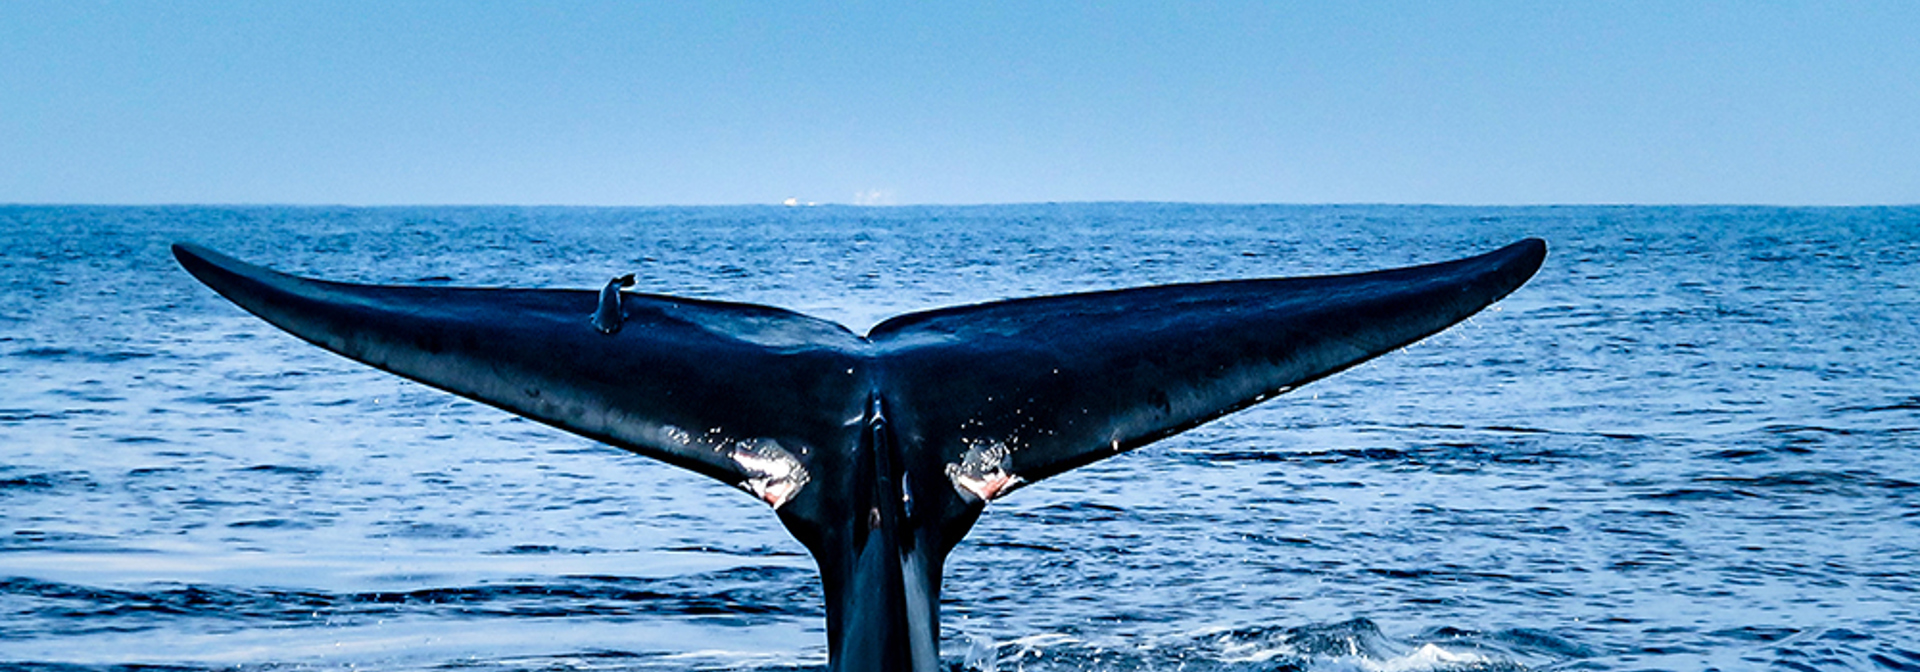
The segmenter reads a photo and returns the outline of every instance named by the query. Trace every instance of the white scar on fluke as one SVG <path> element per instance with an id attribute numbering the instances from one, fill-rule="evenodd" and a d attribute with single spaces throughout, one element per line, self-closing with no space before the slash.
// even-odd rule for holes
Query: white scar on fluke
<path id="1" fill-rule="evenodd" d="M 727 455 L 750 476 L 740 484 L 741 488 L 761 499 L 776 510 L 785 504 L 811 480 L 811 476 L 799 460 L 776 441 L 764 438 L 742 440 L 734 444 Z"/>
<path id="2" fill-rule="evenodd" d="M 1021 484 L 1021 479 L 1010 471 L 1012 451 L 1005 443 L 994 441 L 972 441 L 959 463 L 948 463 L 945 467 L 945 473 L 956 489 L 978 501 L 990 501 L 1010 491 Z"/>

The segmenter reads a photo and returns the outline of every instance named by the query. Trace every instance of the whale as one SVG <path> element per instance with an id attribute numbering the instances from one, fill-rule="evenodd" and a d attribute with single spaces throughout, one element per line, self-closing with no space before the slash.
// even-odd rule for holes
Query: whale
<path id="1" fill-rule="evenodd" d="M 349 284 L 285 274 L 185 242 L 171 247 L 183 269 L 232 303 L 300 339 L 367 365 L 721 481 L 766 503 L 818 566 L 825 603 L 828 667 L 832 672 L 938 670 L 941 581 L 946 558 L 994 500 L 1060 473 L 1146 445 L 1288 392 L 1442 331 L 1507 296 L 1535 274 L 1548 252 L 1544 241 L 1529 238 L 1472 257 L 1404 268 L 1306 277 L 1223 280 L 1011 299 L 927 310 L 885 319 L 862 335 L 833 322 L 775 307 L 636 292 L 632 275 L 616 277 L 600 290 Z"/>

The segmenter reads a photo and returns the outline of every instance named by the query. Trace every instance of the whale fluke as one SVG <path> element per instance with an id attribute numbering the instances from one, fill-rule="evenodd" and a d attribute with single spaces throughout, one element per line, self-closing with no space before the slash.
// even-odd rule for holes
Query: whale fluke
<path id="1" fill-rule="evenodd" d="M 862 336 L 834 323 L 778 308 L 624 291 L 632 276 L 616 278 L 601 290 L 497 289 L 343 284 L 282 274 L 187 243 L 172 251 L 188 272 L 244 309 L 311 343 L 366 364 L 726 482 L 767 502 L 820 566 L 827 602 L 830 666 L 835 670 L 936 670 L 940 577 L 945 557 L 991 501 L 1025 485 L 1146 444 L 1299 387 L 1443 330 L 1516 290 L 1541 267 L 1546 243 L 1530 238 L 1484 255 L 1444 263 L 1359 274 L 1182 284 L 999 301 L 908 314 L 884 321 Z"/>
<path id="2" fill-rule="evenodd" d="M 892 318 L 874 327 L 868 338 L 887 353 L 890 397 L 918 414 L 919 442 L 940 448 L 951 463 L 967 464 L 969 456 L 1004 453 L 1005 472 L 1015 480 L 996 490 L 993 478 L 981 479 L 985 498 L 1175 434 L 1429 336 L 1471 315 L 1519 287 L 1544 260 L 1544 242 L 1530 239 L 1482 256 L 1447 263 L 1355 275 L 1185 284 L 1024 299 L 936 310 Z"/>

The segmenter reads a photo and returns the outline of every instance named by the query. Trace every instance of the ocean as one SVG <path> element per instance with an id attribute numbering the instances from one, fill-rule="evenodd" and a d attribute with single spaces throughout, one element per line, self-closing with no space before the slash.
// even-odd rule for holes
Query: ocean
<path id="1" fill-rule="evenodd" d="M 783 306 L 863 330 L 893 314 L 1003 298 L 1190 281 L 1354 272 L 1466 257 L 1529 236 L 1547 239 L 1551 254 L 1535 279 L 1493 308 L 1427 341 L 1162 442 L 1047 480 L 995 502 L 949 562 L 943 598 L 943 657 L 957 670 L 1920 670 L 1920 208 L 1263 206 L 1163 204 L 1040 204 L 966 207 L 463 208 L 0 206 L 0 667 L 30 670 L 809 670 L 824 666 L 823 610 L 812 562 L 759 501 L 721 484 L 343 360 L 265 325 L 192 280 L 168 255 L 169 243 L 188 240 L 279 270 L 349 282 L 595 288 L 632 271 L 642 291 Z"/>

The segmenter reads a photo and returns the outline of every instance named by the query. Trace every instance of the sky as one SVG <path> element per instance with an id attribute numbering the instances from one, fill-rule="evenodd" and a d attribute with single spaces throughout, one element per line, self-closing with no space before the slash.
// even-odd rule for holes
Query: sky
<path id="1" fill-rule="evenodd" d="M 1098 201 L 1511 204 L 1562 203 L 1859 205 L 1920 203 L 1920 4 L 1909 0 L 1830 2 L 1103 2 L 193 2 L 0 1 L 0 203 L 701 205 L 753 203 L 942 204 Z"/>

